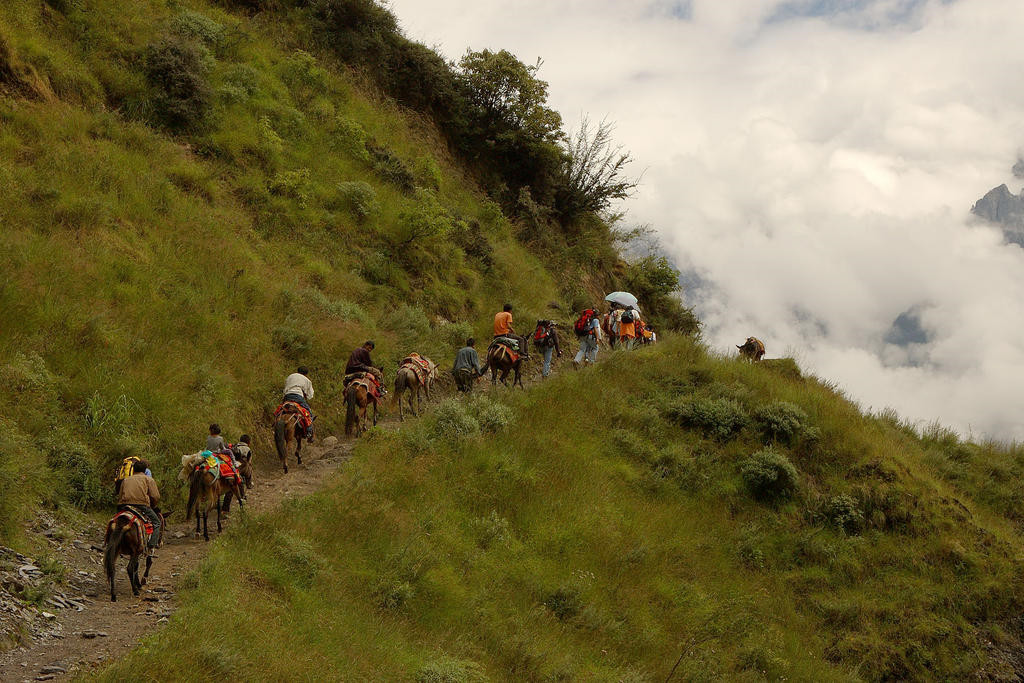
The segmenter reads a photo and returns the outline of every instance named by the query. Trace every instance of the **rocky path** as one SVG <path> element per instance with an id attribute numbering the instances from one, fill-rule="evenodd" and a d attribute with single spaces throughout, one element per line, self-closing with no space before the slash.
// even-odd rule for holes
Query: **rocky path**
<path id="1" fill-rule="evenodd" d="M 117 579 L 118 602 L 111 603 L 102 565 L 103 529 L 95 525 L 79 531 L 78 538 L 61 541 L 57 553 L 69 570 L 62 590 L 40 608 L 33 610 L 6 604 L 7 611 L 22 610 L 20 616 L 32 625 L 25 644 L 0 654 L 0 681 L 33 681 L 56 680 L 98 667 L 135 647 L 141 638 L 166 624 L 177 606 L 176 587 L 178 582 L 206 556 L 207 543 L 193 535 L 194 525 L 184 522 L 179 511 L 170 518 L 164 543 L 153 563 L 149 582 L 139 597 L 132 596 L 124 568 L 127 559 L 119 560 Z M 290 472 L 285 476 L 273 457 L 274 469 L 258 473 L 255 486 L 250 493 L 245 513 L 256 513 L 274 508 L 286 499 L 311 493 L 320 488 L 326 476 L 348 460 L 354 443 L 328 437 L 322 445 L 306 446 L 303 465 L 290 464 Z M 30 558 L 9 553 L 3 558 L 14 568 L 7 580 L 29 585 L 42 572 Z M 239 513 L 235 505 L 227 522 Z M 211 528 L 211 540 L 216 532 Z"/>
<path id="2" fill-rule="evenodd" d="M 154 561 L 149 580 L 139 597 L 132 596 L 124 568 L 127 559 L 119 559 L 117 578 L 118 603 L 111 603 L 102 565 L 103 528 L 96 524 L 79 530 L 76 538 L 59 540 L 60 534 L 44 523 L 36 531 L 48 537 L 68 571 L 62 590 L 38 610 L 0 599 L 0 627 L 5 619 L 17 618 L 29 626 L 22 645 L 0 653 L 0 682 L 61 680 L 97 668 L 138 646 L 140 639 L 166 625 L 177 606 L 177 582 L 206 557 L 207 543 L 193 535 L 194 523 L 185 523 L 179 511 L 170 518 L 162 547 Z M 327 476 L 349 459 L 355 442 L 328 437 L 321 443 L 304 447 L 304 465 L 298 466 L 291 460 L 287 476 L 272 453 L 263 459 L 245 511 L 252 514 L 275 508 L 288 498 L 306 495 L 319 489 Z M 14 567 L 13 572 L 0 572 L 0 589 L 12 580 L 19 591 L 44 573 L 31 559 L 0 547 L 0 566 Z M 523 378 L 527 386 L 541 381 L 539 357 L 528 365 Z M 382 428 L 398 429 L 397 411 L 390 401 L 382 416 Z M 433 402 L 455 392 L 453 383 L 445 372 Z M 490 387 L 489 376 L 477 385 L 485 393 L 509 391 L 501 385 Z M 572 350 L 554 365 L 555 372 L 571 367 Z M 215 538 L 215 524 L 212 520 L 211 541 Z M 232 515 L 239 515 L 237 507 L 233 506 Z"/>

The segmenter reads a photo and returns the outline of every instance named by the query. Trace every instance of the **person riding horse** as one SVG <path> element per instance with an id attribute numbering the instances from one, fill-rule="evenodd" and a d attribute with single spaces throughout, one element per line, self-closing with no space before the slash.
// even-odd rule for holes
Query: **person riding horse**
<path id="1" fill-rule="evenodd" d="M 376 386 L 378 393 L 382 395 L 385 393 L 382 383 L 382 370 L 374 366 L 370 354 L 376 346 L 372 340 L 368 340 L 362 345 L 352 351 L 345 369 L 344 387 L 348 385 L 354 378 L 363 377 L 371 380 Z"/>
<path id="2" fill-rule="evenodd" d="M 283 402 L 294 402 L 306 409 L 312 418 L 312 411 L 308 402 L 314 395 L 314 390 L 311 382 L 308 377 L 309 369 L 305 366 L 299 366 L 296 371 L 287 377 L 285 381 L 283 395 Z M 311 444 L 313 441 L 313 424 L 312 419 L 306 430 L 306 438 Z"/>
<path id="3" fill-rule="evenodd" d="M 117 503 L 118 513 L 127 510 L 144 516 L 153 526 L 153 532 L 149 539 L 148 548 L 153 549 L 159 546 L 161 532 L 161 518 L 157 511 L 160 501 L 160 494 L 155 480 L 147 474 L 148 465 L 143 459 L 133 463 L 133 473 L 122 481 L 118 494 Z"/>

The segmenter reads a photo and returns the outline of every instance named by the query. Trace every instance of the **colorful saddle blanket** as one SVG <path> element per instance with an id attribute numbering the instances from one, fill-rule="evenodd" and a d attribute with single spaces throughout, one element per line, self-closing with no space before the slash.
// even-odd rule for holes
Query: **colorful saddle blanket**
<path id="1" fill-rule="evenodd" d="M 408 368 L 417 374 L 422 384 L 426 384 L 433 373 L 434 367 L 432 363 L 417 353 L 413 353 L 401 361 L 399 368 Z"/>
<path id="2" fill-rule="evenodd" d="M 517 362 L 521 356 L 518 352 L 507 345 L 502 343 L 493 343 L 489 349 L 489 356 L 495 358 L 501 358 L 506 355 L 510 360 L 513 363 Z"/>
<path id="3" fill-rule="evenodd" d="M 366 388 L 367 392 L 376 400 L 379 400 L 385 392 L 378 379 L 373 373 L 366 372 L 350 373 L 344 377 L 343 382 L 344 387 L 347 388 L 352 384 L 358 384 Z"/>
<path id="4" fill-rule="evenodd" d="M 489 348 L 493 348 L 497 346 L 504 345 L 514 352 L 518 353 L 520 350 L 519 345 L 519 341 L 517 338 L 505 336 L 501 336 L 494 339 L 491 343 Z"/>
<path id="5" fill-rule="evenodd" d="M 299 420 L 300 426 L 304 429 L 308 429 L 312 424 L 313 420 L 311 412 L 298 403 L 291 401 L 287 401 L 280 404 L 275 411 L 275 418 L 279 417 L 283 414 L 295 414 L 299 415 Z"/>
<path id="6" fill-rule="evenodd" d="M 213 472 L 216 477 L 222 477 L 227 479 L 234 478 L 238 478 L 239 474 L 235 468 L 233 462 L 233 458 L 229 452 L 223 452 L 213 453 L 209 451 L 205 451 L 201 454 L 205 457 L 195 466 L 204 470 L 204 472 Z"/>
<path id="7" fill-rule="evenodd" d="M 127 519 L 147 544 L 154 531 L 154 527 L 143 514 L 133 509 L 129 508 L 118 512 L 110 520 L 107 527 L 104 544 L 109 543 L 109 539 L 110 533 L 119 518 Z"/>

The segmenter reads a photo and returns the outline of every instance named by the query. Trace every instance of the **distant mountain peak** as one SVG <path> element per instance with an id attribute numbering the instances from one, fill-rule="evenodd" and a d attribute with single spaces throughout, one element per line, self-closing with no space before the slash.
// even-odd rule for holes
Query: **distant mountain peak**
<path id="1" fill-rule="evenodd" d="M 1008 242 L 1024 246 L 1024 190 L 1018 195 L 1013 194 L 1005 183 L 991 190 L 975 203 L 971 210 L 972 214 L 1001 227 L 1005 237 Z M 1024 173 L 1024 160 L 1020 160 L 1014 167 L 1014 174 Z"/>

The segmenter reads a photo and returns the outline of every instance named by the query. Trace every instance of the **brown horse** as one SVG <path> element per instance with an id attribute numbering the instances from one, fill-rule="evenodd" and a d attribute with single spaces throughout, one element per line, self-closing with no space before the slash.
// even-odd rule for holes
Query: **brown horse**
<path id="1" fill-rule="evenodd" d="M 239 508 L 242 509 L 244 499 L 241 478 L 228 479 L 222 476 L 216 476 L 214 472 L 195 467 L 188 476 L 189 486 L 189 494 L 186 515 L 186 519 L 190 519 L 194 513 L 196 520 L 196 534 L 200 534 L 200 514 L 202 518 L 202 533 L 205 541 L 209 541 L 208 528 L 208 512 L 216 506 L 217 512 L 217 530 L 219 534 L 222 530 L 221 514 L 222 510 L 220 502 L 221 496 L 230 492 L 239 500 Z"/>
<path id="2" fill-rule="evenodd" d="M 359 379 L 352 381 L 344 391 L 344 397 L 346 405 L 346 420 L 345 431 L 346 435 L 352 435 L 354 430 L 356 437 L 366 430 L 367 410 L 368 405 L 373 403 L 373 426 L 377 425 L 378 400 L 371 392 L 368 384 L 369 380 Z"/>
<path id="3" fill-rule="evenodd" d="M 437 365 L 425 357 L 419 357 L 426 362 L 428 367 L 424 370 L 418 370 L 416 362 L 408 359 L 401 365 L 396 375 L 395 384 L 395 393 L 394 400 L 398 403 L 400 420 L 404 421 L 402 401 L 402 394 L 406 391 L 410 392 L 408 401 L 410 409 L 415 417 L 419 415 L 417 409 L 421 405 L 420 392 L 424 392 L 428 401 L 430 400 L 430 391 L 433 381 L 437 379 Z M 415 397 L 415 406 L 413 402 Z"/>
<path id="4" fill-rule="evenodd" d="M 754 337 L 749 337 L 742 346 L 738 345 L 740 356 L 752 362 L 760 361 L 765 354 L 765 346 L 760 340 Z"/>
<path id="5" fill-rule="evenodd" d="M 288 474 L 288 466 L 287 461 L 292 441 L 296 443 L 294 453 L 297 463 L 301 465 L 301 449 L 302 441 L 305 436 L 305 430 L 300 423 L 300 415 L 296 413 L 282 413 L 277 419 L 274 426 L 274 436 L 277 453 L 283 467 L 284 472 Z"/>
<path id="6" fill-rule="evenodd" d="M 245 490 L 253 488 L 253 474 L 254 470 L 251 462 L 252 456 L 251 451 L 245 456 L 234 459 L 238 464 L 237 469 L 244 485 Z M 234 495 L 234 491 L 228 491 L 225 495 L 222 510 L 225 513 L 229 512 L 231 500 Z M 243 488 L 240 483 L 239 488 Z"/>
<path id="7" fill-rule="evenodd" d="M 108 523 L 105 536 L 104 567 L 110 590 L 111 600 L 116 602 L 115 579 L 116 562 L 119 556 L 129 556 L 127 571 L 133 595 L 138 596 L 142 587 L 147 581 L 152 562 L 152 555 L 147 553 L 145 571 L 141 579 L 138 575 L 140 557 L 146 552 L 147 540 L 140 524 L 133 519 L 140 516 L 129 512 L 118 512 Z M 172 513 L 159 513 L 162 521 L 162 533 L 166 533 L 166 520 Z"/>
<path id="8" fill-rule="evenodd" d="M 524 354 L 513 360 L 512 351 L 505 346 L 500 344 L 489 347 L 484 369 L 490 368 L 492 373 L 492 386 L 497 384 L 499 370 L 501 374 L 500 381 L 507 387 L 507 378 L 510 372 L 514 370 L 512 389 L 518 384 L 522 389 L 521 368 L 522 362 L 529 357 Z"/>

